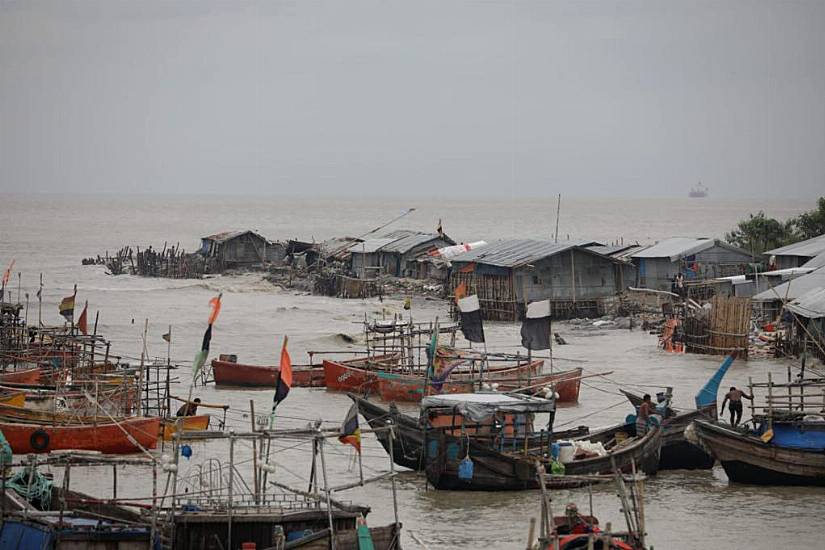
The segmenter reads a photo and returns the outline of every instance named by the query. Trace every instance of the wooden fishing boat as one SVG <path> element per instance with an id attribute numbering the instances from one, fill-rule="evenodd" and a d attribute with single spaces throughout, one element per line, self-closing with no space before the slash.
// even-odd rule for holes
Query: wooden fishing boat
<path id="1" fill-rule="evenodd" d="M 22 370 L 12 370 L 0 373 L 0 383 L 36 384 L 40 381 L 41 375 L 41 369 L 38 367 Z"/>
<path id="2" fill-rule="evenodd" d="M 184 431 L 203 431 L 208 429 L 211 419 L 210 415 L 195 415 L 182 417 L 163 419 L 160 425 L 160 437 L 165 441 L 171 441 L 180 426 Z"/>
<path id="3" fill-rule="evenodd" d="M 452 371 L 447 380 L 442 382 L 431 381 L 426 389 L 427 381 L 424 375 L 414 375 L 385 372 L 378 373 L 378 393 L 383 401 L 406 402 L 418 402 L 426 395 L 470 393 L 484 382 L 491 384 L 499 384 L 498 390 L 505 391 L 509 388 L 513 390 L 526 386 L 532 386 L 537 383 L 538 374 L 543 366 L 543 360 L 537 360 L 522 365 L 489 369 L 484 374 L 484 378 L 479 378 L 480 373 L 476 372 L 466 374 L 459 370 Z"/>
<path id="4" fill-rule="evenodd" d="M 371 428 L 378 430 L 374 433 L 382 446 L 388 454 L 392 454 L 395 464 L 418 471 L 423 471 L 424 467 L 422 451 L 425 437 L 425 426 L 419 420 L 409 415 L 401 413 L 393 402 L 386 408 L 353 394 L 347 394 L 357 404 L 359 412 L 367 421 Z M 553 433 L 553 439 L 568 439 L 588 435 L 589 429 L 585 426 L 580 426 L 572 429 Z M 495 437 L 491 435 L 473 434 L 474 438 L 490 445 L 494 444 Z M 540 434 L 529 436 L 528 446 L 537 445 L 542 438 L 546 438 L 546 434 Z M 509 438 L 504 441 L 505 445 L 523 446 L 523 440 Z M 385 428 L 391 426 L 395 429 L 392 436 Z"/>
<path id="5" fill-rule="evenodd" d="M 37 390 L 33 389 L 25 391 L 27 409 L 48 412 L 61 411 L 84 415 L 94 415 L 100 412 L 98 406 L 88 400 L 84 392 L 75 390 L 65 391 L 58 391 L 47 389 Z M 111 387 L 107 386 L 103 388 L 89 389 L 90 393 L 95 393 L 97 402 L 107 412 L 115 416 L 122 416 L 130 414 L 137 400 L 137 388 L 133 386 Z"/>
<path id="6" fill-rule="evenodd" d="M 520 446 L 501 439 L 492 445 L 482 443 L 464 435 L 469 431 L 484 430 L 504 414 L 513 414 L 513 429 L 521 433 L 532 433 L 532 413 L 542 411 L 541 403 L 520 405 L 502 400 L 490 400 L 490 410 L 482 411 L 476 402 L 462 396 L 437 396 L 424 398 L 423 406 L 428 407 L 438 404 L 448 405 L 452 402 L 462 418 L 461 424 L 454 421 L 450 426 L 435 426 L 425 432 L 425 469 L 428 480 L 435 488 L 449 490 L 517 490 L 538 488 L 538 482 L 535 472 L 536 461 L 542 463 L 549 469 L 551 464 L 546 457 L 551 454 L 551 438 L 540 438 L 537 443 L 529 442 Z M 611 473 L 615 469 L 628 472 L 634 467 L 651 476 L 658 471 L 662 430 L 654 425 L 643 437 L 636 437 L 634 424 L 623 424 L 576 439 L 602 445 L 607 452 L 601 455 L 591 454 L 564 462 L 564 475 L 577 476 Z M 555 476 L 553 488 L 579 486 L 581 482 L 575 479 L 566 480 L 564 476 Z"/>
<path id="7" fill-rule="evenodd" d="M 55 425 L 19 422 L 0 420 L 0 429 L 6 438 L 15 454 L 42 453 L 58 450 L 87 450 L 110 454 L 124 454 L 140 452 L 140 447 L 151 449 L 156 448 L 160 424 L 160 418 L 133 417 L 123 419 L 119 421 L 84 425 L 72 424 Z"/>
<path id="8" fill-rule="evenodd" d="M 576 368 L 569 370 L 556 372 L 551 374 L 539 374 L 532 378 L 528 387 L 524 386 L 525 382 L 507 380 L 501 381 L 494 379 L 490 382 L 497 384 L 496 390 L 503 393 L 516 392 L 528 395 L 536 395 L 540 397 L 550 393 L 546 390 L 552 390 L 556 395 L 555 399 L 556 403 L 578 403 L 583 368 Z"/>
<path id="9" fill-rule="evenodd" d="M 367 547 L 376 550 L 400 550 L 400 533 L 401 525 L 390 524 L 385 526 L 373 527 L 364 527 L 368 533 L 371 545 Z M 326 550 L 333 547 L 329 529 L 322 529 L 288 542 L 284 546 L 284 550 Z M 359 528 L 352 530 L 340 530 L 335 533 L 335 543 L 334 548 L 341 550 L 360 550 L 364 548 L 361 541 L 363 531 Z"/>
<path id="10" fill-rule="evenodd" d="M 612 531 L 611 523 L 607 523 L 603 531 L 596 516 L 581 514 L 575 503 L 569 503 L 565 506 L 564 515 L 553 515 L 553 498 L 546 488 L 553 483 L 541 466 L 537 464 L 537 477 L 541 489 L 540 530 L 537 545 L 532 539 L 532 529 L 526 548 L 538 550 L 572 550 L 576 549 L 627 550 L 646 550 L 643 495 L 640 476 L 631 477 L 632 484 L 627 485 L 623 476 L 617 471 L 611 476 L 587 476 L 582 478 L 582 483 L 591 484 L 612 480 L 615 484 L 617 496 L 620 500 L 620 509 L 624 515 L 627 531 Z M 591 499 L 590 507 L 592 511 L 593 504 Z"/>
<path id="11" fill-rule="evenodd" d="M 734 482 L 764 485 L 806 485 L 825 486 L 825 449 L 820 445 L 812 448 L 780 446 L 770 441 L 764 441 L 758 433 L 746 432 L 706 419 L 696 419 L 692 424 L 692 432 L 688 430 L 688 437 L 695 437 L 697 442 L 721 463 L 729 479 Z M 806 423 L 805 430 L 821 436 L 825 436 L 825 420 Z M 776 423 L 773 430 L 780 426 Z M 801 422 L 797 422 L 797 429 Z"/>
<path id="12" fill-rule="evenodd" d="M 669 408 L 662 424 L 662 445 L 659 469 L 663 470 L 686 469 L 711 469 L 716 460 L 701 447 L 685 439 L 685 430 L 695 419 L 708 417 L 708 412 L 697 410 L 681 412 Z M 632 404 L 638 408 L 642 402 L 642 396 L 621 390 Z"/>
<path id="13" fill-rule="evenodd" d="M 325 385 L 328 391 L 348 391 L 362 393 L 375 393 L 378 389 L 378 372 L 390 371 L 398 368 L 401 354 L 389 354 L 342 361 L 323 360 L 323 365 Z"/>
<path id="14" fill-rule="evenodd" d="M 215 359 L 211 362 L 214 379 L 216 386 L 247 387 L 261 387 L 271 389 L 275 387 L 280 367 L 272 366 L 264 366 L 244 364 L 226 360 Z M 293 365 L 293 387 L 321 387 L 325 386 L 324 371 L 323 366 L 303 365 Z"/>
<path id="15" fill-rule="evenodd" d="M 717 415 L 717 397 L 719 386 L 726 373 L 736 358 L 736 354 L 731 354 L 725 358 L 719 367 L 695 397 L 696 409 L 687 411 L 679 411 L 670 407 L 670 387 L 660 395 L 663 403 L 656 408 L 663 414 L 662 431 L 663 429 L 660 469 L 664 470 L 681 469 L 711 469 L 716 460 L 701 447 L 685 438 L 685 430 L 695 420 L 701 418 L 715 419 Z M 637 410 L 643 400 L 642 396 L 623 390 L 622 392 Z"/>

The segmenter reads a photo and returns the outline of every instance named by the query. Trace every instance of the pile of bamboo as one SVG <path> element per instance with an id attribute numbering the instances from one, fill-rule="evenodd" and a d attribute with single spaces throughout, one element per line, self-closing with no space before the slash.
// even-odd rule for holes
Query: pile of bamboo
<path id="1" fill-rule="evenodd" d="M 733 352 L 738 352 L 742 358 L 747 358 L 748 348 L 748 337 L 751 315 L 751 299 L 744 297 L 725 297 L 717 295 L 710 302 L 712 307 L 709 318 L 708 332 L 709 336 L 706 353 L 717 355 L 726 355 Z"/>

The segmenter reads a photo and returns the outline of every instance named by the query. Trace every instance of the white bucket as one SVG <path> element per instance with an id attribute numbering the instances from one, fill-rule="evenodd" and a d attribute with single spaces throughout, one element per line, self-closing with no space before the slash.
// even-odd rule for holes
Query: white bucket
<path id="1" fill-rule="evenodd" d="M 568 463 L 573 461 L 575 453 L 574 447 L 572 443 L 568 441 L 559 441 L 559 462 L 564 463 Z"/>

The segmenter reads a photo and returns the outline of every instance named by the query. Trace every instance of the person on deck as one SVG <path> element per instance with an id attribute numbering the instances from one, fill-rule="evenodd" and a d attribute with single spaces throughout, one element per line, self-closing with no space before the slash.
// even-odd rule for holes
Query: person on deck
<path id="1" fill-rule="evenodd" d="M 675 279 L 676 292 L 679 296 L 683 298 L 686 296 L 686 292 L 684 275 L 680 272 L 676 274 Z"/>
<path id="2" fill-rule="evenodd" d="M 176 414 L 177 417 L 192 416 L 196 416 L 197 412 L 198 404 L 202 402 L 200 398 L 195 398 L 194 401 L 185 403 L 178 410 Z"/>
<path id="3" fill-rule="evenodd" d="M 729 392 L 725 395 L 721 409 L 720 417 L 724 413 L 725 405 L 729 400 L 730 422 L 732 427 L 736 427 L 741 420 L 743 412 L 742 397 L 746 398 L 753 401 L 753 396 L 745 393 L 744 391 L 732 386 Z"/>
<path id="4" fill-rule="evenodd" d="M 642 402 L 639 407 L 636 419 L 636 436 L 641 437 L 647 433 L 648 427 L 648 420 L 654 409 L 650 394 L 645 394 Z"/>

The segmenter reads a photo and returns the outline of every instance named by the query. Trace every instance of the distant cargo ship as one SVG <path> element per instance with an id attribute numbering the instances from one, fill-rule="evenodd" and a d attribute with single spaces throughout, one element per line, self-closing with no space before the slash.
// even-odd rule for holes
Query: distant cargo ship
<path id="1" fill-rule="evenodd" d="M 691 188 L 689 195 L 690 198 L 703 198 L 708 196 L 708 188 L 704 186 L 700 183 L 696 186 Z"/>

